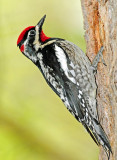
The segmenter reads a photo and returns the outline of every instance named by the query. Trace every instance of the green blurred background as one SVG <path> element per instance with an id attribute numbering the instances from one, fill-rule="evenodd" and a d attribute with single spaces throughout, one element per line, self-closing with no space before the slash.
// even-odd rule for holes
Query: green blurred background
<path id="1" fill-rule="evenodd" d="M 49 36 L 63 38 L 73 42 L 81 47 L 85 52 L 85 46 L 83 26 L 83 21 L 80 0 L 19 0 L 21 1 L 13 0 L 0 0 L 0 76 L 0 160 L 94 160 L 98 159 L 98 148 L 88 134 L 84 129 L 67 110 L 61 101 L 49 87 L 46 83 L 37 67 L 30 61 L 22 55 L 16 45 L 17 38 L 23 29 L 31 25 L 35 25 L 45 13 L 47 16 L 44 26 L 44 32 Z"/>

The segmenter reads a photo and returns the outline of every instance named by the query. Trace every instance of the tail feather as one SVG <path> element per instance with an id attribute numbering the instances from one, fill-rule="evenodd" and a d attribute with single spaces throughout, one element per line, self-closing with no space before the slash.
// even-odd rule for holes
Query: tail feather
<path id="1" fill-rule="evenodd" d="M 108 159 L 109 160 L 110 158 L 110 153 L 112 153 L 112 149 L 111 148 L 110 143 L 107 136 L 102 127 L 98 121 L 94 119 L 93 122 L 93 128 L 92 126 L 88 126 L 85 124 L 83 124 L 86 129 L 90 135 L 97 145 L 102 145 L 107 155 Z"/>
<path id="2" fill-rule="evenodd" d="M 86 127 L 88 126 L 84 124 L 84 126 L 87 131 L 90 135 L 96 144 L 99 146 L 99 142 L 96 140 L 98 139 L 96 134 L 91 131 L 89 127 Z"/>
<path id="3" fill-rule="evenodd" d="M 98 123 L 95 119 L 93 122 L 96 134 L 98 135 L 98 140 L 99 138 L 100 143 L 105 149 L 110 151 L 112 154 L 112 151 L 109 140 L 107 136 L 99 122 Z"/>

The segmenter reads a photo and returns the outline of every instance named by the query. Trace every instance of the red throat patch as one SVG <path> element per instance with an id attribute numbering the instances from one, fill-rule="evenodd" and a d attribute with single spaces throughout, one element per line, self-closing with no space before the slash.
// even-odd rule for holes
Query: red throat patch
<path id="1" fill-rule="evenodd" d="M 40 34 L 40 39 L 43 43 L 44 42 L 47 40 L 51 38 L 49 37 L 48 37 L 44 34 L 43 29 Z"/>
<path id="2" fill-rule="evenodd" d="M 17 45 L 21 42 L 26 32 L 31 29 L 35 27 L 36 26 L 30 26 L 26 28 L 21 32 L 21 33 L 18 38 L 17 43 Z"/>
<path id="3" fill-rule="evenodd" d="M 24 52 L 24 44 L 20 47 L 20 51 L 23 52 Z"/>

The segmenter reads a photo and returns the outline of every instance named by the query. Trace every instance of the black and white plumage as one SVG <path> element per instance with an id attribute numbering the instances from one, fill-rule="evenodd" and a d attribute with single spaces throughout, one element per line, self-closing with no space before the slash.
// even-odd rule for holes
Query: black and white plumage
<path id="1" fill-rule="evenodd" d="M 109 156 L 111 151 L 111 147 L 108 139 L 104 131 L 99 122 L 97 110 L 96 97 L 96 93 L 97 87 L 96 85 L 94 71 L 96 70 L 99 59 L 102 54 L 102 48 L 97 57 L 94 61 L 92 66 L 88 58 L 81 49 L 74 44 L 70 42 L 63 39 L 46 37 L 42 30 L 42 26 L 45 19 L 45 15 L 39 22 L 36 26 L 32 26 L 25 29 L 20 35 L 18 39 L 17 44 L 24 55 L 28 58 L 39 68 L 45 79 L 48 84 L 53 90 L 61 99 L 67 108 L 79 122 L 81 122 L 86 129 L 97 144 L 103 146 L 109 158 Z"/>

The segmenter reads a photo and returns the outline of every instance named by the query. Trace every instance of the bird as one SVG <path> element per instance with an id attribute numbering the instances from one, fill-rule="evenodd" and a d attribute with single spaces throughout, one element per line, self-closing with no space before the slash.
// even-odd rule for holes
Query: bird
<path id="1" fill-rule="evenodd" d="M 97 70 L 98 63 L 102 54 L 104 47 L 102 46 L 94 59 L 92 63 L 84 52 L 77 46 L 73 43 L 61 38 L 55 38 L 49 37 L 45 35 L 42 28 L 46 17 L 45 14 L 41 19 L 36 26 L 30 26 L 24 29 L 19 36 L 17 40 L 17 45 L 22 53 L 36 65 L 39 69 L 47 83 L 51 88 L 61 99 L 68 110 L 84 127 L 93 139 L 97 145 L 101 145 L 104 149 L 109 159 L 112 152 L 111 146 L 108 138 L 103 128 L 100 123 L 98 115 L 97 106 L 96 94 L 97 88 L 95 77 Z M 104 61 L 102 57 L 103 63 Z"/>

